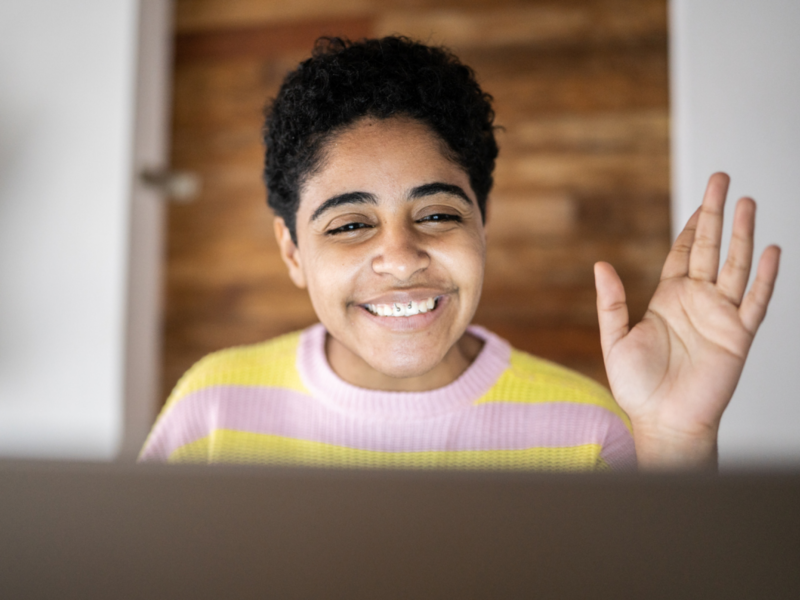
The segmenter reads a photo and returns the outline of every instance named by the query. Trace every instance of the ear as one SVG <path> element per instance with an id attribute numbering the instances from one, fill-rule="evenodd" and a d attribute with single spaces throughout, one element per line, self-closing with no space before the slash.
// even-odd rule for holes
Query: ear
<path id="1" fill-rule="evenodd" d="M 300 253 L 299 249 L 292 239 L 290 232 L 284 221 L 281 217 L 275 217 L 274 222 L 274 233 L 280 249 L 281 257 L 289 271 L 289 276 L 298 288 L 306 288 L 306 281 L 300 257 Z"/>

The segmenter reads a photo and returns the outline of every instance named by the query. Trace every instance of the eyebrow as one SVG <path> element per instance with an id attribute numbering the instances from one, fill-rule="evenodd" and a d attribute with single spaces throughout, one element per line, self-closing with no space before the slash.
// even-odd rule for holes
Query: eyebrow
<path id="1" fill-rule="evenodd" d="M 362 204 L 366 203 L 373 204 L 377 204 L 377 199 L 373 194 L 365 192 L 348 192 L 330 198 L 321 204 L 314 212 L 311 217 L 310 222 L 315 220 L 328 210 L 344 204 Z"/>
<path id="2" fill-rule="evenodd" d="M 448 184 L 440 182 L 435 182 L 413 188 L 409 195 L 409 199 L 416 199 L 424 197 L 443 193 L 455 196 L 461 199 L 468 205 L 473 205 L 472 201 L 462 188 L 456 185 Z"/>
<path id="3" fill-rule="evenodd" d="M 312 222 L 318 218 L 325 212 L 333 208 L 346 204 L 377 204 L 377 199 L 374 194 L 359 191 L 341 194 L 331 197 L 321 204 L 313 213 L 310 220 Z M 408 195 L 409 200 L 417 199 L 442 193 L 458 197 L 469 205 L 473 205 L 472 201 L 462 188 L 456 185 L 448 184 L 441 182 L 436 182 L 414 187 Z"/>

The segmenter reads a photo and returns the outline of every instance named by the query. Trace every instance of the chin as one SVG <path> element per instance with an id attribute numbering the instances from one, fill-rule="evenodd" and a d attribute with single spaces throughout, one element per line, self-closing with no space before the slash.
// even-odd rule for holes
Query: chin
<path id="1" fill-rule="evenodd" d="M 399 379 L 405 379 L 424 376 L 442 362 L 446 351 L 423 349 L 416 345 L 412 348 L 395 348 L 388 352 L 386 347 L 370 352 L 368 356 L 361 357 L 372 368 L 386 376 Z"/>

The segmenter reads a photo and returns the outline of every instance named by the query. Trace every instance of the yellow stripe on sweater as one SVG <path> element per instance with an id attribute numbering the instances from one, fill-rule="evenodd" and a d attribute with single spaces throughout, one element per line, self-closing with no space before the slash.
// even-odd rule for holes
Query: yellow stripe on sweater
<path id="1" fill-rule="evenodd" d="M 512 402 L 530 404 L 557 402 L 565 402 L 600 406 L 619 416 L 630 430 L 631 426 L 628 417 L 605 388 L 592 380 L 566 368 L 517 350 L 511 350 L 510 366 L 491 389 L 474 403 L 477 404 L 499 402 Z"/>
<path id="2" fill-rule="evenodd" d="M 207 355 L 186 372 L 174 389 L 165 406 L 164 412 L 193 392 L 212 386 L 228 385 L 274 387 L 296 391 L 309 394 L 296 369 L 296 356 L 301 332 L 294 332 L 262 343 L 226 349 Z"/>
<path id="3" fill-rule="evenodd" d="M 208 436 L 176 449 L 169 458 L 170 463 L 203 462 L 342 468 L 457 469 L 576 471 L 574 470 L 610 470 L 608 464 L 598 457 L 602 447 L 597 444 L 587 444 L 569 447 L 539 447 L 516 450 L 483 450 L 396 452 L 377 451 L 342 447 L 321 442 L 297 439 L 273 435 L 218 429 Z"/>

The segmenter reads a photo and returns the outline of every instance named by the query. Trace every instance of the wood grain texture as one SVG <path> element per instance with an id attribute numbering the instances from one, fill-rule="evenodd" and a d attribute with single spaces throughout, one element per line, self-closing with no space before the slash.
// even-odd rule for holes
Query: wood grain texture
<path id="1" fill-rule="evenodd" d="M 283 76 L 308 54 L 316 36 L 335 33 L 353 38 L 396 33 L 445 44 L 474 69 L 484 89 L 494 96 L 501 150 L 489 206 L 487 267 L 483 297 L 475 320 L 510 340 L 515 346 L 569 366 L 605 383 L 596 319 L 592 266 L 596 260 L 612 261 L 625 282 L 633 319 L 641 317 L 654 287 L 669 245 L 669 135 L 666 0 L 562 0 L 557 2 L 509 0 L 343 0 L 334 4 L 315 0 L 177 0 L 177 14 L 172 159 L 174 167 L 199 172 L 204 189 L 195 203 L 170 206 L 164 318 L 164 397 L 187 368 L 206 353 L 232 345 L 255 342 L 308 325 L 317 320 L 306 294 L 291 284 L 272 237 L 272 221 L 261 180 L 263 152 L 260 136 L 264 103 L 276 93 Z"/>
<path id="2" fill-rule="evenodd" d="M 186 63 L 190 61 L 223 61 L 243 57 L 261 60 L 283 56 L 293 52 L 305 55 L 320 35 L 340 36 L 358 39 L 371 35 L 373 28 L 373 19 L 369 17 L 344 17 L 319 20 L 229 28 L 218 31 L 179 34 L 176 38 L 176 59 L 178 63 Z"/>

